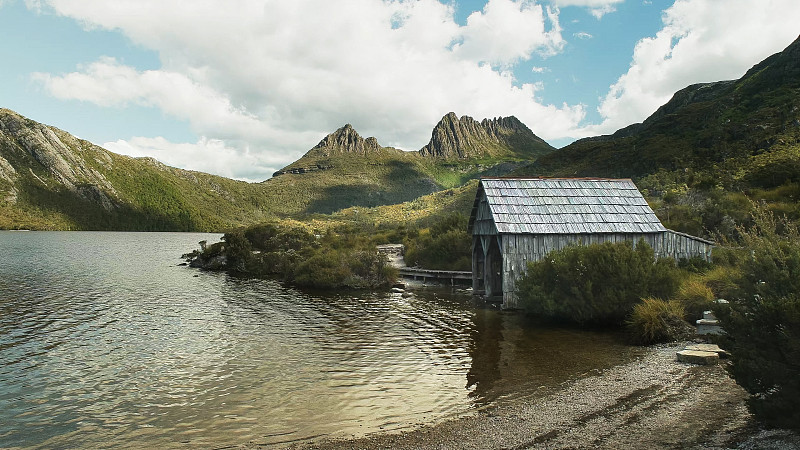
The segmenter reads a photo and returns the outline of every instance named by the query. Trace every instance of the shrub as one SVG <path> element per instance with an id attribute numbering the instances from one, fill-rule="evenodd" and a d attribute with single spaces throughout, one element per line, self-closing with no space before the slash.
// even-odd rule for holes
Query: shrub
<path id="1" fill-rule="evenodd" d="M 329 247 L 323 247 L 308 258 L 298 264 L 293 273 L 294 283 L 298 285 L 322 289 L 343 288 L 353 288 L 357 289 L 387 287 L 396 279 L 396 271 L 388 265 L 385 256 L 374 250 L 370 251 L 354 249 L 337 249 Z"/>
<path id="2" fill-rule="evenodd" d="M 643 345 L 666 342 L 687 338 L 694 332 L 693 327 L 684 321 L 685 311 L 682 305 L 677 301 L 673 300 L 669 301 L 648 297 L 634 307 L 630 317 L 627 322 L 627 327 L 634 341 Z"/>
<path id="3" fill-rule="evenodd" d="M 738 295 L 731 299 L 728 307 L 719 307 L 716 312 L 726 333 L 719 343 L 730 352 L 732 363 L 729 370 L 736 381 L 750 393 L 749 406 L 757 418 L 772 426 L 800 428 L 800 233 L 796 225 L 785 219 L 778 220 L 763 208 L 758 208 L 753 217 L 754 226 L 749 229 L 739 228 L 744 255 L 741 259 L 739 276 L 733 280 L 738 288 Z"/>
<path id="4" fill-rule="evenodd" d="M 311 227 L 291 221 L 275 221 L 225 233 L 222 242 L 209 246 L 202 252 L 195 251 L 185 256 L 198 262 L 199 266 L 213 270 L 226 270 L 240 274 L 255 276 L 276 275 L 296 285 L 317 288 L 376 288 L 387 287 L 396 280 L 397 272 L 389 265 L 385 256 L 377 252 L 374 241 L 368 233 L 375 230 L 359 231 L 352 227 L 339 227 L 335 233 L 331 228 L 324 236 L 317 236 L 311 231 Z"/>
<path id="5" fill-rule="evenodd" d="M 701 318 L 704 311 L 710 310 L 714 303 L 715 297 L 711 289 L 699 278 L 690 278 L 680 286 L 677 294 L 676 299 L 686 311 L 686 318 L 693 321 Z"/>
<path id="6" fill-rule="evenodd" d="M 228 269 L 237 272 L 245 273 L 249 270 L 253 262 L 252 246 L 246 237 L 243 228 L 235 231 L 227 233 L 222 237 L 225 242 L 225 254 L 227 257 L 227 265 Z"/>
<path id="7" fill-rule="evenodd" d="M 734 281 L 741 276 L 741 270 L 736 266 L 717 266 L 707 272 L 702 277 L 703 283 L 710 288 L 715 298 L 729 299 L 735 297 L 738 288 Z"/>
<path id="8" fill-rule="evenodd" d="M 678 267 L 682 269 L 686 270 L 691 273 L 696 273 L 701 274 L 706 272 L 712 268 L 712 264 L 702 257 L 698 256 L 694 256 L 688 259 L 684 258 L 681 258 L 678 263 Z"/>
<path id="9" fill-rule="evenodd" d="M 325 248 L 319 251 L 309 258 L 298 264 L 294 274 L 294 282 L 298 285 L 317 288 L 335 288 L 343 286 L 344 282 L 351 274 L 346 262 L 339 251 Z"/>
<path id="10" fill-rule="evenodd" d="M 263 224 L 255 225 L 250 227 L 244 231 L 244 235 L 251 244 L 254 249 L 262 251 L 276 251 L 279 247 L 275 239 L 280 230 L 276 223 L 265 223 Z"/>
<path id="11" fill-rule="evenodd" d="M 461 214 L 455 213 L 443 218 L 432 225 L 429 230 L 424 230 L 413 238 L 405 239 L 405 260 L 408 266 L 418 266 L 430 269 L 451 270 L 471 270 L 471 245 L 472 239 L 467 230 L 467 218 Z"/>
<path id="12" fill-rule="evenodd" d="M 362 250 L 353 252 L 347 259 L 351 275 L 345 284 L 351 287 L 358 288 L 385 287 L 389 286 L 397 277 L 397 271 L 389 265 L 386 256 L 374 250 Z"/>
<path id="13" fill-rule="evenodd" d="M 652 296 L 671 298 L 679 286 L 680 272 L 673 259 L 655 259 L 653 250 L 642 240 L 634 247 L 631 242 L 594 244 L 586 246 L 573 246 L 557 251 L 553 251 L 540 261 L 529 263 L 527 273 L 517 281 L 517 294 L 521 305 L 530 313 L 544 318 L 579 323 L 612 324 L 621 325 L 641 298 Z"/>

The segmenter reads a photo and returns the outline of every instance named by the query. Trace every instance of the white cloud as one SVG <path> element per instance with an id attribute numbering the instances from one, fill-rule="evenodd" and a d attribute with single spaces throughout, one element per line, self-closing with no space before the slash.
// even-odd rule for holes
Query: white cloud
<path id="1" fill-rule="evenodd" d="M 67 74 L 38 74 L 34 76 L 55 96 L 117 107 L 132 104 L 151 106 L 190 123 L 197 135 L 224 141 L 226 148 L 276 155 L 278 167 L 288 163 L 317 143 L 325 134 L 348 122 L 365 136 L 375 135 L 381 143 L 415 151 L 427 143 L 433 125 L 449 110 L 479 118 L 514 114 L 545 139 L 572 134 L 585 113 L 582 105 L 545 105 L 535 97 L 542 85 L 517 82 L 510 73 L 515 62 L 528 59 L 534 54 L 553 54 L 563 46 L 557 12 L 529 0 L 490 0 L 482 11 L 473 14 L 464 27 L 455 23 L 453 7 L 434 0 L 405 1 L 351 0 L 345 3 L 320 0 L 267 1 L 253 0 L 193 2 L 189 8 L 185 2 L 156 0 L 47 0 L 55 13 L 74 18 L 85 26 L 120 31 L 136 44 L 157 51 L 163 66 L 156 70 L 142 71 L 111 58 L 100 59 Z"/>
<path id="2" fill-rule="evenodd" d="M 625 0 L 553 0 L 554 4 L 560 7 L 575 6 L 588 8 L 590 13 L 599 20 L 606 14 L 616 11 L 615 5 L 624 1 Z"/>
<path id="3" fill-rule="evenodd" d="M 209 173 L 251 182 L 263 181 L 263 173 L 271 173 L 281 167 L 281 161 L 269 157 L 269 154 L 242 151 L 228 146 L 222 140 L 202 138 L 197 143 L 173 143 L 161 137 L 152 138 L 140 137 L 135 137 L 129 140 L 121 140 L 103 143 L 103 147 L 116 153 L 137 157 L 152 157 L 170 166 Z"/>
<path id="4" fill-rule="evenodd" d="M 503 65 L 511 64 L 521 60 L 527 60 L 536 51 L 544 55 L 552 55 L 562 49 L 564 45 L 556 13 L 552 10 L 546 10 L 541 6 L 527 0 L 489 0 L 482 11 L 476 11 L 467 18 L 467 24 L 462 33 L 464 42 L 457 48 L 457 52 L 477 61 Z M 550 29 L 546 29 L 549 21 Z"/>
<path id="5" fill-rule="evenodd" d="M 592 39 L 593 37 L 592 35 L 586 32 L 576 32 L 578 33 L 574 33 L 573 36 L 579 39 Z"/>
<path id="6" fill-rule="evenodd" d="M 663 13 L 663 27 L 654 37 L 642 39 L 637 43 L 629 70 L 619 78 L 602 101 L 599 110 L 603 120 L 602 124 L 585 127 L 581 135 L 585 136 L 611 132 L 635 122 L 640 122 L 669 100 L 675 92 L 691 84 L 740 78 L 755 63 L 783 49 L 798 36 L 797 24 L 800 20 L 800 8 L 795 0 L 771 0 L 767 1 L 733 0 L 722 2 L 714 0 L 678 0 Z"/>
<path id="7" fill-rule="evenodd" d="M 44 73 L 34 73 L 32 77 L 43 84 L 46 89 L 57 98 L 86 101 L 102 106 L 124 106 L 130 103 L 156 107 L 168 114 L 181 118 L 190 116 L 193 122 L 198 128 L 207 129 L 217 134 L 227 134 L 241 136 L 257 134 L 261 123 L 253 116 L 232 106 L 227 98 L 207 86 L 201 85 L 181 73 L 158 70 L 138 72 L 133 68 L 119 64 L 114 58 L 103 56 L 100 60 L 80 68 L 81 72 L 70 73 L 62 76 L 54 76 Z"/>

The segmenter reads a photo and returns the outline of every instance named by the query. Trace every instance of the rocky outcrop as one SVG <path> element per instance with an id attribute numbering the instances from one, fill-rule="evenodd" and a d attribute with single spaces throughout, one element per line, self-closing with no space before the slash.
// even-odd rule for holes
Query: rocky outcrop
<path id="1" fill-rule="evenodd" d="M 14 183 L 18 176 L 14 167 L 10 165 L 7 160 L 0 156 L 0 202 L 5 202 L 13 205 L 17 202 L 18 192 L 14 186 Z"/>
<path id="2" fill-rule="evenodd" d="M 532 156 L 554 150 L 555 149 L 534 134 L 531 130 L 514 116 L 491 119 L 484 119 L 479 122 L 468 116 L 458 117 L 455 113 L 451 112 L 444 116 L 434 129 L 429 143 L 418 152 L 424 157 L 455 158 L 463 159 L 476 157 L 497 156 L 516 153 L 522 155 Z"/>
<path id="3" fill-rule="evenodd" d="M 275 177 L 286 174 L 303 174 L 307 173 L 320 171 L 327 170 L 333 167 L 331 164 L 326 164 L 321 163 L 317 164 L 314 164 L 302 167 L 288 167 L 277 171 L 273 173 L 273 177 Z"/>
<path id="4" fill-rule="evenodd" d="M 0 180 L 4 180 L 10 183 L 13 183 L 17 176 L 16 170 L 10 164 L 6 159 L 0 156 Z"/>
<path id="5" fill-rule="evenodd" d="M 93 148 L 93 144 L 80 140 L 65 132 L 30 120 L 10 110 L 0 108 L 0 134 L 5 164 L 0 163 L 0 177 L 11 180 L 2 174 L 9 172 L 4 166 L 14 169 L 10 161 L 32 158 L 42 171 L 59 185 L 87 200 L 94 201 L 108 211 L 114 208 L 114 199 L 117 195 L 113 186 L 103 175 L 88 164 L 86 156 L 105 152 L 105 150 Z M 99 159 L 101 164 L 109 164 L 111 158 L 105 155 Z M 47 184 L 42 177 L 36 174 L 36 170 L 30 169 L 33 176 L 40 181 Z"/>
<path id="6" fill-rule="evenodd" d="M 366 155 L 380 151 L 381 147 L 373 136 L 366 139 L 362 138 L 350 124 L 346 124 L 334 132 L 328 135 L 319 142 L 312 150 L 325 156 L 329 156 L 339 154 L 355 154 Z"/>
<path id="7" fill-rule="evenodd" d="M 289 174 L 299 175 L 331 169 L 335 166 L 326 158 L 342 155 L 354 155 L 367 156 L 376 154 L 386 149 L 380 146 L 376 138 L 370 137 L 365 139 L 361 137 L 351 124 L 347 124 L 324 138 L 314 147 L 306 153 L 304 157 L 285 167 L 273 173 L 273 177 Z"/>

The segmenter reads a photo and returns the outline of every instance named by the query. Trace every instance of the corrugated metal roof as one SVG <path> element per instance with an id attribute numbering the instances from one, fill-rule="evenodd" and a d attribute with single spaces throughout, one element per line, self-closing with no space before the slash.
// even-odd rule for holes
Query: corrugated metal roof
<path id="1" fill-rule="evenodd" d="M 660 232 L 666 231 L 633 182 L 627 179 L 545 179 L 483 178 L 480 183 L 479 194 L 483 190 L 499 233 L 515 234 L 539 233 L 546 234 Z"/>

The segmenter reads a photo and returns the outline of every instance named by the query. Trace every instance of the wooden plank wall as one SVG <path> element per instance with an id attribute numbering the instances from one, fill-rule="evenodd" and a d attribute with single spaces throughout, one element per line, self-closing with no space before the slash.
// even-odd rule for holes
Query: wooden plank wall
<path id="1" fill-rule="evenodd" d="M 671 257 L 677 260 L 683 259 L 687 259 L 698 256 L 709 262 L 711 261 L 713 245 L 712 243 L 704 240 L 669 230 L 669 231 L 659 234 L 655 245 L 651 244 L 659 257 Z"/>
<path id="2" fill-rule="evenodd" d="M 484 235 L 497 235 L 498 233 L 486 196 L 483 193 L 478 205 L 473 226 L 473 234 Z"/>
<path id="3" fill-rule="evenodd" d="M 515 281 L 526 271 L 528 261 L 537 261 L 545 257 L 550 251 L 562 249 L 570 245 L 587 245 L 597 243 L 631 241 L 635 243 L 642 239 L 652 247 L 657 257 L 671 257 L 677 259 L 699 256 L 710 262 L 713 244 L 685 235 L 669 231 L 664 233 L 632 234 L 621 233 L 607 234 L 563 234 L 541 235 L 501 235 L 501 250 L 503 254 L 503 308 L 517 308 L 517 300 L 514 294 Z"/>

